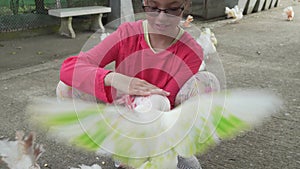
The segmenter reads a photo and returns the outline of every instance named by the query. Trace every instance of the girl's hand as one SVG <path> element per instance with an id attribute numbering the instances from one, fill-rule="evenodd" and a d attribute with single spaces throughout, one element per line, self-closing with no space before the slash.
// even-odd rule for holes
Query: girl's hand
<path id="1" fill-rule="evenodd" d="M 161 89 L 156 86 L 151 84 L 144 80 L 137 78 L 127 76 L 119 73 L 112 72 L 108 74 L 107 74 L 104 80 L 105 84 L 105 86 L 111 86 L 118 90 L 130 95 L 145 96 L 153 94 L 157 94 L 165 96 L 168 96 L 170 93 Z"/>

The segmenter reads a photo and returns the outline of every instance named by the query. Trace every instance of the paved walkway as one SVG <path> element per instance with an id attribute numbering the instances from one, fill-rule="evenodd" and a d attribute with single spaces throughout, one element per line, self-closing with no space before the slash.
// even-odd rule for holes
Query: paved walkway
<path id="1" fill-rule="evenodd" d="M 223 168 L 236 169 L 246 169 L 250 168 L 261 169 L 269 168 L 276 169 L 293 169 L 300 165 L 300 142 L 300 112 L 300 94 L 299 90 L 300 82 L 300 51 L 299 47 L 300 41 L 300 5 L 293 7 L 296 12 L 294 21 L 290 22 L 283 19 L 282 12 L 284 5 L 274 9 L 246 16 L 238 24 L 228 24 L 226 20 L 207 23 L 195 22 L 198 27 L 205 26 L 212 28 L 218 40 L 217 50 L 225 72 L 227 88 L 267 88 L 273 90 L 285 100 L 284 109 L 261 127 L 251 132 L 242 135 L 233 140 L 224 142 L 204 155 L 198 157 L 203 167 L 207 169 Z M 16 130 L 23 130 L 27 132 L 34 130 L 28 122 L 24 111 L 29 99 L 39 96 L 54 96 L 55 87 L 59 79 L 59 68 L 62 60 L 72 53 L 78 53 L 91 33 L 79 33 L 76 39 L 67 39 L 54 35 L 41 36 L 17 41 L 2 41 L 0 49 L 0 115 L 0 138 L 7 137 L 12 139 Z M 46 137 L 44 133 L 38 133 L 37 142 L 45 144 L 46 152 L 39 161 L 40 165 L 48 164 L 52 169 L 66 168 L 80 164 L 89 164 L 98 163 L 105 169 L 112 169 L 113 165 L 110 159 L 102 157 L 97 157 L 92 153 L 83 152 L 74 148 L 60 144 Z M 5 168 L 4 164 L 0 164 L 0 168 Z M 50 59 L 46 59 L 49 55 L 54 56 Z M 18 53 L 10 53 L 15 51 Z"/>

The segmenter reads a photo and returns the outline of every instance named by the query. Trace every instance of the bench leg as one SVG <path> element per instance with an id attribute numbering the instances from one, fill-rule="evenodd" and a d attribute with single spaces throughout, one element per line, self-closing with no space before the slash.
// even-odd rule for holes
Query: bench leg
<path id="1" fill-rule="evenodd" d="M 102 18 L 103 14 L 98 14 L 100 15 L 92 15 L 92 21 L 90 29 L 94 31 L 97 31 L 99 28 L 102 32 L 103 34 L 105 31 L 105 29 L 102 23 Z"/>
<path id="2" fill-rule="evenodd" d="M 72 17 L 67 17 L 65 18 L 61 18 L 61 23 L 59 31 L 60 34 L 68 37 L 75 38 L 76 36 L 74 31 L 72 27 Z"/>

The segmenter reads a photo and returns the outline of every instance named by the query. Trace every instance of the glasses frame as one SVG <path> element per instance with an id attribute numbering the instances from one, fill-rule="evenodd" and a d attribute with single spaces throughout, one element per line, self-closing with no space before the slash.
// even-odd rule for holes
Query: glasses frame
<path id="1" fill-rule="evenodd" d="M 144 13 L 145 11 L 147 15 L 153 16 L 157 16 L 162 12 L 164 12 L 167 16 L 171 17 L 180 16 L 184 10 L 184 5 L 182 5 L 179 7 L 173 8 L 169 8 L 163 9 L 155 7 L 143 5 L 142 7 L 144 11 Z M 170 11 L 174 11 L 177 10 L 181 10 L 177 15 L 171 14 L 170 15 Z M 147 13 L 146 8 L 150 8 L 153 12 L 148 12 Z"/>

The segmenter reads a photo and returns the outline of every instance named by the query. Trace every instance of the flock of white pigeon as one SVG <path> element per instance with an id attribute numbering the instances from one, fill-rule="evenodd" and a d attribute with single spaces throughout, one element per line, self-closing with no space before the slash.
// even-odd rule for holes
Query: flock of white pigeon
<path id="1" fill-rule="evenodd" d="M 16 132 L 16 141 L 11 141 L 7 139 L 0 140 L 0 156 L 2 156 L 2 161 L 4 161 L 10 169 L 40 169 L 40 167 L 37 162 L 37 161 L 44 151 L 43 146 L 35 143 L 35 134 L 31 133 L 25 137 L 23 132 Z M 217 52 L 216 51 L 217 40 L 212 31 L 208 28 L 203 28 L 201 31 L 201 35 L 196 39 L 198 43 L 202 46 L 204 50 L 204 55 L 206 59 L 210 54 Z M 225 7 L 225 13 L 229 19 L 231 19 L 232 23 L 236 23 L 243 18 L 243 9 L 239 9 L 237 5 L 233 8 Z M 283 12 L 288 21 L 292 21 L 294 17 L 294 13 L 293 8 L 290 6 L 284 9 Z M 102 169 L 98 164 L 95 164 L 91 166 L 82 165 L 78 166 L 80 168 L 70 168 L 73 169 Z M 184 24 L 185 27 L 189 27 L 189 23 L 193 21 L 192 15 L 188 17 Z M 100 36 L 102 40 L 103 39 L 110 34 L 104 33 L 105 37 Z M 199 69 L 205 69 L 205 64 Z"/>
<path id="2" fill-rule="evenodd" d="M 233 7 L 235 8 L 230 8 L 226 7 L 225 9 L 225 13 L 227 16 L 227 18 L 231 18 L 232 19 L 232 23 L 233 23 L 237 22 L 243 18 L 243 9 L 239 9 L 240 8 L 237 5 Z M 289 6 L 285 8 L 284 7 L 283 14 L 286 18 L 288 21 L 292 21 L 294 17 L 294 11 L 292 7 L 293 6 Z"/>

